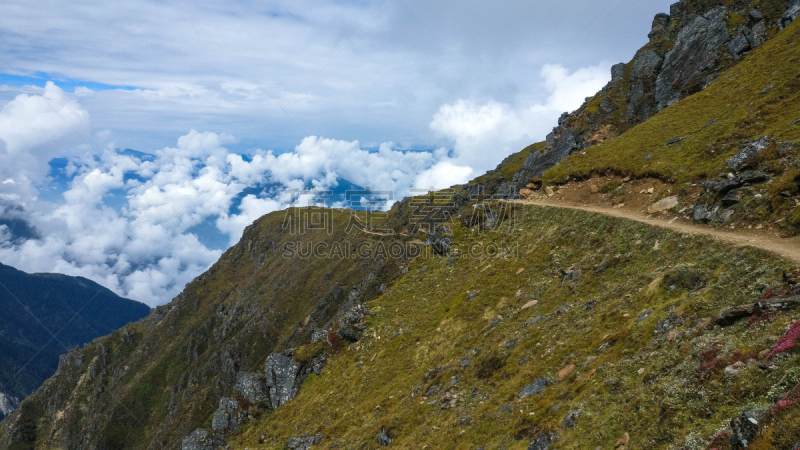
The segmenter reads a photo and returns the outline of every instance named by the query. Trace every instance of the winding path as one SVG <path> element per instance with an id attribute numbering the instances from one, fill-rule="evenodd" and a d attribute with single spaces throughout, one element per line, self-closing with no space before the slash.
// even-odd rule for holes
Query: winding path
<path id="1" fill-rule="evenodd" d="M 749 246 L 769 251 L 779 255 L 800 265 L 800 237 L 790 238 L 781 238 L 770 233 L 751 230 L 728 231 L 695 224 L 681 219 L 665 219 L 645 214 L 617 208 L 601 206 L 572 204 L 550 199 L 548 200 L 519 200 L 518 203 L 549 207 L 573 209 L 602 214 L 607 216 L 627 219 L 688 234 L 705 235 L 738 246 Z"/>

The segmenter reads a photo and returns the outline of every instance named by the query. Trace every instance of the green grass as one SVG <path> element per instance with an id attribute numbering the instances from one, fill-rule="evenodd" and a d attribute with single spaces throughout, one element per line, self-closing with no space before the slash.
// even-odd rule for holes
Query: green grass
<path id="1" fill-rule="evenodd" d="M 445 258 L 418 261 L 389 291 L 369 304 L 374 313 L 362 340 L 332 357 L 322 375 L 305 382 L 297 399 L 247 425 L 233 442 L 233 448 L 282 448 L 290 437 L 319 432 L 325 436 L 324 447 L 338 441 L 342 448 L 376 448 L 379 429 L 386 427 L 398 448 L 527 448 L 530 437 L 551 429 L 561 432 L 556 449 L 611 448 L 622 433 L 631 433 L 631 448 L 660 449 L 709 438 L 743 408 L 765 405 L 765 395 L 798 360 L 797 352 L 766 375 L 752 363 L 733 381 L 722 380 L 721 369 L 707 373 L 698 370 L 703 352 L 721 341 L 720 361 L 731 361 L 735 352 L 759 352 L 773 347 L 772 334 L 780 335 L 790 319 L 800 317 L 800 313 L 781 315 L 750 329 L 745 322 L 722 330 L 710 322 L 725 308 L 759 299 L 762 287 L 777 285 L 787 264 L 762 251 L 731 247 L 700 237 L 691 237 L 627 221 L 580 212 L 534 207 L 519 208 L 512 234 L 480 233 L 473 229 L 456 228 L 453 242 L 461 248 L 476 241 L 508 249 L 517 245 L 518 257 L 462 258 L 447 266 Z M 573 362 L 577 368 L 542 393 L 519 401 L 515 396 L 523 386 L 544 375 L 556 381 L 559 371 Z M 682 319 L 674 329 L 682 334 L 673 341 L 653 330 L 671 314 Z M 458 402 L 453 409 L 440 409 L 437 401 L 455 376 Z M 575 429 L 563 430 L 562 421 L 573 409 L 582 411 Z M 581 277 L 564 281 L 556 269 L 581 269 Z M 439 394 L 422 397 L 435 384 L 443 386 Z M 472 417 L 472 426 L 460 425 L 459 418 Z M 473 360 L 469 367 L 460 367 L 459 361 L 466 357 Z M 524 324 L 540 314 L 546 319 L 534 324 Z M 522 305 L 536 299 L 539 305 L 523 310 Z M 653 311 L 644 320 L 635 320 L 646 311 Z M 467 292 L 481 290 L 472 300 Z M 515 347 L 505 344 L 518 338 Z"/>

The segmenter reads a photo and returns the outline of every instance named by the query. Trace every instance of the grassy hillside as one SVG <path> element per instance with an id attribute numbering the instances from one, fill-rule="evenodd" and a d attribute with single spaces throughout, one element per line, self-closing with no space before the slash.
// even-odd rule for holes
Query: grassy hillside
<path id="1" fill-rule="evenodd" d="M 766 409 L 800 381 L 800 352 L 795 348 L 766 361 L 765 357 L 800 311 L 775 315 L 723 328 L 713 323 L 721 311 L 732 306 L 755 302 L 770 288 L 782 289 L 786 263 L 760 251 L 730 248 L 704 238 L 685 236 L 635 223 L 580 212 L 519 206 L 512 233 L 483 232 L 461 226 L 454 231 L 454 246 L 464 249 L 471 243 L 496 244 L 501 251 L 494 256 L 421 259 L 385 294 L 368 303 L 373 312 L 364 339 L 332 356 L 321 376 L 311 376 L 296 399 L 244 427 L 233 448 L 284 448 L 291 436 L 320 433 L 325 437 L 319 448 L 379 448 L 378 435 L 382 428 L 397 448 L 527 448 L 532 439 L 558 432 L 554 448 L 611 448 L 626 432 L 630 437 L 629 448 L 702 447 L 733 418 L 746 409 Z M 771 436 L 762 440 L 782 449 L 800 438 L 800 428 L 785 427 L 800 417 L 796 404 L 775 414 Z M 524 386 L 546 376 L 549 385 L 539 394 L 517 398 Z M 722 370 L 740 360 L 745 363 L 732 378 Z M 574 427 L 565 426 L 568 417 L 576 417 Z"/>

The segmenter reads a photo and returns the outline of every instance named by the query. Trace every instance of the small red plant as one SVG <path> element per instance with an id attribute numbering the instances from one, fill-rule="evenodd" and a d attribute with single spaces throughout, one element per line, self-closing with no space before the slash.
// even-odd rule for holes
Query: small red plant
<path id="1" fill-rule="evenodd" d="M 338 352 L 344 348 L 345 344 L 343 340 L 339 337 L 335 330 L 328 333 L 328 342 L 333 352 Z"/>
<path id="2" fill-rule="evenodd" d="M 759 301 L 765 301 L 771 299 L 775 294 L 775 290 L 773 289 L 769 289 L 763 294 Z"/>
<path id="3" fill-rule="evenodd" d="M 800 383 L 793 388 L 788 391 L 786 395 L 782 399 L 775 403 L 771 409 L 771 414 L 774 415 L 779 411 L 788 408 L 793 405 L 800 403 Z"/>
<path id="4" fill-rule="evenodd" d="M 800 321 L 794 321 L 792 324 L 784 335 L 779 339 L 775 348 L 765 358 L 769 359 L 776 354 L 787 351 L 795 346 L 797 340 L 800 339 Z"/>
<path id="5" fill-rule="evenodd" d="M 723 430 L 714 437 L 707 447 L 708 450 L 722 450 L 730 447 L 731 435 L 727 430 Z"/>
<path id="6" fill-rule="evenodd" d="M 771 320 L 773 315 L 769 313 L 765 313 L 763 314 L 756 314 L 752 316 L 748 319 L 748 325 L 750 329 L 752 329 L 765 322 Z"/>

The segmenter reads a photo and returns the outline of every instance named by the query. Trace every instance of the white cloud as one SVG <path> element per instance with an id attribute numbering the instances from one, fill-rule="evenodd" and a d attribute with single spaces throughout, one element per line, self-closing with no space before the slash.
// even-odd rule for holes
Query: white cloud
<path id="1" fill-rule="evenodd" d="M 478 173 L 492 169 L 505 157 L 544 137 L 556 123 L 558 116 L 565 111 L 573 111 L 581 105 L 587 96 L 593 95 L 606 84 L 610 77 L 610 65 L 603 64 L 596 66 L 583 68 L 571 73 L 561 65 L 545 65 L 540 72 L 540 82 L 547 94 L 543 101 L 522 98 L 515 106 L 491 100 L 483 102 L 463 99 L 440 107 L 430 124 L 431 129 L 454 144 L 454 163 L 471 167 Z"/>

